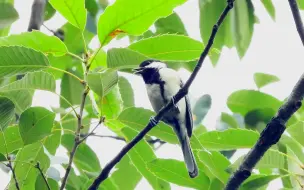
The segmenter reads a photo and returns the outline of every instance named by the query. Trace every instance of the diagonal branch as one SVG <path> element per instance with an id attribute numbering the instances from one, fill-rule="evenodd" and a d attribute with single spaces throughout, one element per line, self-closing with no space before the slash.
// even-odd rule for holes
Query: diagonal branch
<path id="1" fill-rule="evenodd" d="M 153 127 L 157 125 L 157 124 L 162 118 L 164 114 L 170 110 L 173 106 L 173 99 L 175 103 L 176 103 L 182 99 L 188 92 L 189 88 L 199 71 L 212 45 L 218 30 L 221 24 L 222 24 L 228 13 L 233 7 L 234 0 L 227 0 L 227 5 L 217 22 L 214 26 L 212 31 L 208 42 L 203 52 L 202 53 L 196 66 L 190 77 L 185 84 L 167 105 L 160 110 L 154 118 L 152 117 L 146 127 L 131 141 L 126 145 L 123 148 L 104 168 L 97 178 L 95 179 L 93 183 L 89 188 L 89 190 L 94 190 L 98 189 L 98 187 L 108 176 L 113 167 L 127 154 L 127 152 L 131 150 Z"/>
<path id="2" fill-rule="evenodd" d="M 242 163 L 236 171 L 230 178 L 225 188 L 227 190 L 234 190 L 238 189 L 241 184 L 251 175 L 252 170 L 265 153 L 270 147 L 278 142 L 281 136 L 286 129 L 285 125 L 292 115 L 300 108 L 302 104 L 301 102 L 304 96 L 304 73 L 300 78 L 289 96 L 287 101 L 281 106 L 276 114 L 268 124 L 261 134 L 257 142 L 254 146 L 248 153 L 244 159 Z M 304 30 L 302 22 L 296 0 L 289 0 L 289 2 L 298 31 L 304 46 Z"/>
<path id="3" fill-rule="evenodd" d="M 7 158 L 9 162 L 6 166 L 12 171 L 13 178 L 15 182 L 16 189 L 19 190 L 20 190 L 19 184 L 18 183 L 16 174 L 14 168 L 13 168 L 10 156 L 7 156 Z"/>
<path id="4" fill-rule="evenodd" d="M 42 168 L 41 170 L 40 164 L 38 161 L 36 165 L 35 164 L 35 169 L 36 167 L 39 171 L 39 172 L 41 175 L 46 185 L 48 190 L 52 190 L 51 189 L 45 176 L 43 173 Z"/>

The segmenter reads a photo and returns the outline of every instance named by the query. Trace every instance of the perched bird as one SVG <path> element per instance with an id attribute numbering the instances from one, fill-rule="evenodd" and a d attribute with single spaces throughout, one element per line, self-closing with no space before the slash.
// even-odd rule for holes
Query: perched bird
<path id="1" fill-rule="evenodd" d="M 168 68 L 166 64 L 162 62 L 155 60 L 146 60 L 140 64 L 138 68 L 134 69 L 135 74 L 141 75 L 146 85 L 146 88 L 149 99 L 155 112 L 157 112 L 164 106 L 172 99 L 175 106 L 175 108 L 173 108 L 168 112 L 164 115 L 162 121 L 173 127 L 181 145 L 185 163 L 190 177 L 193 178 L 198 175 L 198 170 L 196 162 L 190 145 L 189 138 L 191 137 L 193 128 L 192 114 L 191 109 L 190 102 L 187 96 L 186 96 L 177 103 L 175 105 L 173 97 L 180 89 L 183 85 L 182 81 L 179 75 L 175 70 Z"/>

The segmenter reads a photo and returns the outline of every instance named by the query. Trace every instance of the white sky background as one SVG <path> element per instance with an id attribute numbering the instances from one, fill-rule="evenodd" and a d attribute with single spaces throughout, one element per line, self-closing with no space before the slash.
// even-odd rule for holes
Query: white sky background
<path id="1" fill-rule="evenodd" d="M 214 129 L 217 119 L 222 111 L 229 112 L 226 103 L 227 97 L 233 92 L 240 89 L 256 89 L 253 79 L 253 73 L 260 72 L 277 75 L 282 81 L 272 84 L 262 89 L 262 91 L 273 95 L 281 100 L 288 96 L 295 83 L 304 71 L 304 49 L 296 30 L 289 7 L 288 1 L 277 0 L 273 0 L 276 10 L 276 21 L 274 22 L 268 14 L 262 4 L 258 0 L 254 0 L 255 12 L 261 23 L 254 25 L 254 33 L 251 44 L 246 54 L 242 60 L 239 59 L 235 48 L 231 49 L 224 48 L 220 59 L 215 69 L 207 58 L 199 74 L 190 89 L 190 95 L 194 98 L 198 98 L 204 94 L 210 94 L 212 97 L 212 107 L 203 123 L 208 129 Z M 197 0 L 191 0 L 174 10 L 179 14 L 185 25 L 190 37 L 201 41 L 199 27 L 199 9 Z M 124 143 L 115 140 L 103 139 L 92 137 L 87 142 L 99 156 L 102 167 L 119 152 Z M 11 33 L 20 33 L 26 31 L 29 21 L 32 0 L 15 0 L 15 6 L 21 18 L 13 24 Z M 150 104 L 145 93 L 137 89 L 143 89 L 143 81 L 138 77 L 132 76 L 130 79 L 135 90 L 136 105 L 140 107 L 151 108 Z M 49 93 L 38 91 L 33 101 L 33 106 L 43 106 L 49 108 L 52 106 L 59 107 L 59 100 L 57 96 Z M 158 156 L 164 158 L 168 158 L 183 159 L 179 146 L 165 145 L 156 152 Z M 58 14 L 54 18 L 45 24 L 50 28 L 56 29 L 65 23 L 64 18 Z M 9 181 L 9 176 L 0 169 L 0 189 L 4 189 Z M 128 45 L 127 39 L 123 39 L 119 41 L 113 41 L 105 48 L 118 47 L 124 47 Z M 142 180 L 137 186 L 137 190 L 147 190 L 152 189 L 146 180 Z M 276 180 L 269 185 L 269 189 L 278 189 L 282 186 L 280 180 Z M 96 132 L 103 135 L 113 134 L 104 127 L 100 127 Z M 62 148 L 58 151 L 56 156 L 67 158 L 66 151 Z M 184 70 L 179 72 L 185 80 L 189 77 L 190 73 Z M 94 48 L 98 47 L 98 41 L 97 38 L 91 44 Z M 188 189 L 172 185 L 172 190 Z M 54 167 L 58 168 L 63 172 L 62 168 L 55 164 Z M 301 15 L 304 20 L 304 13 L 302 10 Z M 42 26 L 42 32 L 47 32 Z"/>

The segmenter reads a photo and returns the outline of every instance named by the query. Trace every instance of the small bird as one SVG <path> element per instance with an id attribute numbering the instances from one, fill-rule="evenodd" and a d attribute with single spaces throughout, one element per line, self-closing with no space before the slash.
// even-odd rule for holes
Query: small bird
<path id="1" fill-rule="evenodd" d="M 175 105 L 173 97 L 182 87 L 183 83 L 179 75 L 175 70 L 168 68 L 166 64 L 160 61 L 156 60 L 146 60 L 141 63 L 138 68 L 134 69 L 135 74 L 141 75 L 146 85 L 146 88 L 149 99 L 155 112 L 157 112 L 164 106 L 172 99 L 175 107 L 168 112 L 163 116 L 162 121 L 173 127 L 174 131 L 178 138 L 181 145 L 185 163 L 190 177 L 193 178 L 198 175 L 198 170 L 197 166 L 190 144 L 189 139 L 192 135 L 193 125 L 191 108 L 188 96 L 186 96 L 177 103 Z"/>

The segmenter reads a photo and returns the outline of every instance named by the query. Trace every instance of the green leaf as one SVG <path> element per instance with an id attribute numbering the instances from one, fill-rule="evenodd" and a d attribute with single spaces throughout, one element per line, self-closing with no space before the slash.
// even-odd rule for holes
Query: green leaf
<path id="1" fill-rule="evenodd" d="M 0 91 L 3 92 L 12 92 L 22 90 L 36 90 L 36 89 L 40 90 L 44 90 L 48 91 L 55 92 L 55 90 L 56 86 L 54 77 L 52 75 L 45 72 L 39 71 L 41 72 L 34 72 L 26 74 L 23 78 L 0 88 Z"/>
<path id="2" fill-rule="evenodd" d="M 271 0 L 261 0 L 261 1 L 263 4 L 265 8 L 269 14 L 272 18 L 274 21 L 275 19 L 276 14 L 275 12 L 275 8 Z"/>
<path id="3" fill-rule="evenodd" d="M 245 180 L 240 189 L 241 190 L 255 190 L 265 186 L 266 185 L 268 185 L 271 181 L 280 177 L 280 175 L 263 175 L 260 174 L 256 175 L 252 175 L 246 180 Z"/>
<path id="4" fill-rule="evenodd" d="M 213 131 L 207 132 L 203 134 L 199 137 L 199 140 L 202 146 L 209 150 L 229 150 L 245 148 L 250 148 L 255 144 L 258 139 L 259 135 L 258 133 L 250 130 L 240 129 L 228 129 L 224 131 Z M 241 141 L 239 140 L 242 139 Z"/>
<path id="5" fill-rule="evenodd" d="M 51 5 L 59 12 L 73 25 L 77 27 L 82 30 L 84 30 L 86 23 L 86 17 L 87 15 L 85 7 L 85 0 L 76 0 L 78 1 L 70 0 L 50 0 Z"/>
<path id="6" fill-rule="evenodd" d="M 193 60 L 199 58 L 200 55 L 204 47 L 202 43 L 186 36 L 169 34 L 161 35 L 149 38 L 144 39 L 130 45 L 129 49 L 136 51 L 148 57 L 161 60 L 170 61 L 188 61 Z"/>
<path id="7" fill-rule="evenodd" d="M 273 83 L 279 81 L 279 78 L 277 76 L 263 73 L 255 73 L 254 76 L 254 80 L 258 88 L 261 88 L 271 83 Z"/>
<path id="8" fill-rule="evenodd" d="M 149 120 L 151 116 L 155 115 L 155 113 L 149 110 L 141 108 L 130 107 L 122 111 L 120 115 L 118 116 L 117 120 L 123 123 L 133 129 L 139 132 L 139 131 L 143 130 L 149 121 Z M 157 127 L 153 128 L 149 133 L 149 135 L 158 137 L 160 139 L 170 143 L 177 144 L 178 142 L 177 138 L 171 127 L 162 122 L 160 122 Z"/>
<path id="9" fill-rule="evenodd" d="M 228 3 L 224 0 L 215 0 L 209 1 L 203 0 L 199 0 L 200 14 L 200 31 L 202 39 L 205 45 L 208 41 L 214 25 L 224 9 Z M 233 44 L 231 31 L 230 24 L 231 18 L 230 14 L 228 14 L 219 30 L 218 29 L 218 34 L 215 39 L 213 45 L 214 48 L 220 51 L 221 51 L 224 45 L 226 45 L 231 48 Z M 216 54 L 215 53 L 210 56 L 213 65 L 216 65 L 220 55 L 220 53 Z"/>
<path id="10" fill-rule="evenodd" d="M 119 190 L 118 186 L 115 184 L 111 177 L 109 177 L 104 181 L 100 185 L 98 189 L 101 190 Z M 95 179 L 93 178 L 94 179 L 87 180 L 87 182 L 83 185 L 82 186 L 81 190 L 89 189 L 89 188 L 93 183 Z M 96 177 L 98 176 L 93 176 Z M 125 187 L 125 184 L 124 185 Z"/>
<path id="11" fill-rule="evenodd" d="M 114 68 L 118 70 L 123 69 L 128 69 L 136 67 L 143 61 L 148 59 L 149 58 L 139 53 L 129 49 L 123 48 L 112 48 L 114 49 L 110 49 L 107 54 L 107 66 L 110 68 Z"/>
<path id="12" fill-rule="evenodd" d="M 85 7 L 92 16 L 95 17 L 97 14 L 99 10 L 98 4 L 97 4 L 96 0 L 85 0 Z"/>
<path id="13" fill-rule="evenodd" d="M 123 103 L 123 107 L 126 108 L 130 107 L 134 107 L 135 103 L 134 97 L 134 93 L 131 85 L 129 81 L 124 77 L 120 76 L 119 79 L 118 85 L 121 96 Z"/>
<path id="14" fill-rule="evenodd" d="M 115 86 L 108 94 L 101 99 L 99 104 L 100 113 L 109 119 L 115 118 L 119 115 L 123 108 L 123 105 L 121 96 L 119 92 L 118 86 Z"/>
<path id="15" fill-rule="evenodd" d="M 58 38 L 54 36 L 49 36 L 39 31 L 34 31 L 30 32 L 26 32 L 16 35 L 11 35 L 7 37 L 4 37 L 0 38 L 0 46 L 15 46 L 13 45 L 23 46 L 34 49 L 35 50 L 40 51 L 46 54 L 52 54 L 56 56 L 60 56 L 65 54 L 67 53 L 67 49 L 63 42 Z"/>
<path id="16" fill-rule="evenodd" d="M 182 21 L 178 15 L 174 11 L 172 14 L 164 18 L 162 18 L 158 19 L 155 23 L 156 33 L 159 34 L 166 34 L 170 33 L 171 34 L 178 34 L 186 36 L 188 35 L 184 25 Z"/>
<path id="17" fill-rule="evenodd" d="M 287 136 L 288 135 L 283 135 L 280 140 L 281 143 L 285 145 L 288 149 L 289 150 L 291 150 L 297 157 L 301 163 L 304 163 L 304 155 L 301 144 L 291 137 Z"/>
<path id="18" fill-rule="evenodd" d="M 18 152 L 16 159 L 15 166 L 15 171 L 17 179 L 19 183 L 20 189 L 35 189 L 35 185 L 37 176 L 40 175 L 38 170 L 32 166 L 39 162 L 40 166 L 44 173 L 50 164 L 50 161 L 47 155 L 43 152 L 43 147 L 40 142 L 36 142 L 38 143 L 31 144 L 26 146 Z M 15 187 L 14 183 L 11 183 L 9 189 L 15 189 Z"/>
<path id="19" fill-rule="evenodd" d="M 233 93 L 228 97 L 227 104 L 230 110 L 235 113 L 239 113 L 244 116 L 250 111 L 257 109 L 268 108 L 270 108 L 274 110 L 278 110 L 282 102 L 272 96 L 261 92 L 260 91 L 250 90 L 240 90 Z"/>
<path id="20" fill-rule="evenodd" d="M 19 132 L 19 128 L 15 126 L 13 127 L 8 127 L 4 132 L 3 134 L 1 131 L 0 136 L 0 153 L 4 154 L 8 153 L 14 152 L 14 151 L 23 147 L 23 143 Z M 4 137 L 3 135 L 4 133 Z"/>
<path id="21" fill-rule="evenodd" d="M 3 77 L 7 77 L 25 73 L 30 72 L 36 71 L 44 69 L 49 66 L 49 63 L 45 55 L 32 49 L 26 48 L 25 47 L 13 46 L 8 47 L 6 46 L 2 46 L 4 47 L 0 47 L 0 78 Z"/>
<path id="22" fill-rule="evenodd" d="M 263 109 L 259 109 L 250 111 L 245 115 L 244 119 L 246 126 L 246 128 L 257 130 L 260 132 L 265 128 L 267 123 L 270 122 L 270 121 L 275 114 L 275 110 L 269 108 L 265 108 Z"/>
<path id="23" fill-rule="evenodd" d="M 190 178 L 186 169 L 184 162 L 171 159 L 157 159 L 153 160 L 147 164 L 147 168 L 157 176 L 164 180 L 168 181 L 168 182 L 176 184 L 180 186 L 183 186 L 198 189 L 208 189 L 210 182 L 207 176 L 204 175 L 204 173 L 200 172 L 198 176 L 195 178 Z"/>
<path id="24" fill-rule="evenodd" d="M 111 176 L 111 177 L 117 186 L 121 188 L 118 189 L 125 190 L 134 190 L 140 180 L 141 180 L 142 176 L 137 170 L 133 164 L 128 156 L 124 156 L 120 162 L 116 165 L 116 169 Z"/>
<path id="25" fill-rule="evenodd" d="M 15 115 L 15 106 L 13 102 L 9 99 L 5 97 L 1 97 L 0 95 L 0 128 L 3 132 L 10 123 L 12 119 Z"/>
<path id="26" fill-rule="evenodd" d="M 76 175 L 74 169 L 75 168 L 72 168 L 69 175 L 67 182 L 66 189 L 77 190 L 83 190 L 82 188 L 89 179 L 88 178 L 86 175 Z M 64 166 L 65 168 L 67 167 L 65 166 Z"/>
<path id="27" fill-rule="evenodd" d="M 148 143 L 143 140 L 142 140 L 133 147 L 128 153 L 128 155 L 132 161 L 132 162 L 138 170 L 147 180 L 153 188 L 154 189 L 170 189 L 170 185 L 167 182 L 160 179 L 152 174 L 148 169 L 146 165 L 149 162 L 155 159 L 156 159 L 156 157 L 151 147 Z M 135 131 L 129 128 L 126 127 L 122 129 L 122 132 L 128 142 L 132 140 L 137 134 Z"/>
<path id="28" fill-rule="evenodd" d="M 250 44 L 252 38 L 255 20 L 254 9 L 253 5 L 251 1 L 251 0 L 246 0 L 241 1 L 237 1 L 234 3 L 234 7 L 231 11 L 231 17 L 232 21 L 231 23 L 233 38 L 239 57 L 241 57 L 242 58 L 245 54 Z"/>
<path id="29" fill-rule="evenodd" d="M 48 110 L 44 108 L 40 107 L 31 107 L 21 114 L 19 123 L 20 133 L 20 134 L 25 145 L 30 144 L 31 144 L 40 140 L 51 134 L 51 129 L 52 131 L 53 124 L 55 117 L 55 113 L 51 112 Z"/>
<path id="30" fill-rule="evenodd" d="M 15 105 L 16 111 L 18 114 L 22 113 L 22 112 L 31 106 L 32 102 L 32 98 L 34 93 L 33 94 L 33 90 L 22 90 L 6 92 L 1 92 L 1 89 L 0 91 L 0 96 L 6 97 L 10 99 L 14 104 Z"/>
<path id="31" fill-rule="evenodd" d="M 221 115 L 221 122 L 222 122 L 229 125 L 229 127 L 234 128 L 238 128 L 238 126 L 239 128 L 238 123 L 235 118 L 227 113 L 222 112 Z"/>
<path id="32" fill-rule="evenodd" d="M 297 1 L 299 8 L 299 9 L 304 10 L 304 2 L 300 0 L 297 0 Z"/>
<path id="33" fill-rule="evenodd" d="M 7 161 L 6 155 L 5 157 L 4 155 L 0 153 L 0 162 Z"/>
<path id="34" fill-rule="evenodd" d="M 56 11 L 52 6 L 48 0 L 45 7 L 44 17 L 44 21 L 46 21 L 50 19 L 55 15 Z"/>
<path id="35" fill-rule="evenodd" d="M 101 171 L 101 167 L 97 156 L 93 150 L 86 144 L 85 143 L 81 143 L 78 147 L 76 151 L 75 156 L 73 161 L 75 165 L 76 165 L 78 169 L 90 172 L 99 172 Z M 63 146 L 70 152 L 72 151 L 73 145 L 75 141 L 74 139 L 75 139 L 74 135 L 69 134 L 65 134 L 64 136 L 63 134 L 61 141 Z"/>
<path id="36" fill-rule="evenodd" d="M 61 127 L 60 123 L 56 122 L 55 122 L 53 126 L 51 134 L 45 139 L 44 144 L 45 148 L 47 149 L 50 154 L 55 155 L 58 148 L 61 142 Z"/>
<path id="37" fill-rule="evenodd" d="M 69 23 L 64 24 L 61 29 L 63 31 L 64 35 L 64 43 L 70 52 L 77 54 L 81 54 L 84 53 L 84 45 L 85 45 L 82 38 L 82 32 L 86 43 L 86 45 L 88 45 L 93 37 L 94 37 L 94 34 L 91 33 L 86 30 L 82 31 L 76 27 Z M 62 2 L 64 1 L 59 0 Z M 72 1 L 74 0 L 70 0 Z"/>
<path id="38" fill-rule="evenodd" d="M 228 167 L 230 164 L 229 160 L 224 156 L 221 153 L 214 151 L 209 152 L 205 151 L 199 151 L 198 156 L 199 156 L 199 160 L 206 166 L 211 173 L 215 176 L 225 185 L 230 175 L 225 171 Z"/>
<path id="39" fill-rule="evenodd" d="M 108 69 L 101 72 L 91 72 L 89 73 L 87 78 L 89 87 L 96 93 L 101 97 L 103 97 L 110 92 L 113 87 L 118 83 L 118 74 L 116 70 L 112 69 Z"/>
<path id="40" fill-rule="evenodd" d="M 295 123 L 297 124 L 292 125 L 287 128 L 287 132 L 289 133 L 292 138 L 293 138 L 303 146 L 304 146 L 304 139 L 302 135 L 304 131 L 304 122 L 300 121 L 300 122 Z"/>
<path id="41" fill-rule="evenodd" d="M 0 29 L 4 29 L 4 28 L 8 27 L 19 18 L 18 12 L 16 10 L 13 5 L 14 4 L 3 2 L 1 2 L 0 5 L 0 13 L 1 11 L 0 18 Z"/>
<path id="42" fill-rule="evenodd" d="M 206 95 L 201 96 L 196 102 L 192 111 L 193 113 L 194 126 L 199 125 L 203 120 L 207 114 L 208 112 L 211 107 L 212 101 L 211 96 L 208 94 L 204 94 Z"/>
<path id="43" fill-rule="evenodd" d="M 36 181 L 35 185 L 35 189 L 44 190 L 49 190 L 42 176 L 43 175 L 38 175 Z M 58 190 L 59 188 L 59 187 L 58 183 L 54 180 L 50 178 L 47 178 L 48 185 L 50 186 L 51 190 Z"/>
<path id="44" fill-rule="evenodd" d="M 98 24 L 98 35 L 100 42 L 102 46 L 106 45 L 109 41 L 115 37 L 120 33 L 127 33 L 133 35 L 139 35 L 145 32 L 158 18 L 165 17 L 171 14 L 173 9 L 177 6 L 183 4 L 186 0 L 156 0 L 152 1 L 130 0 L 126 1 L 122 0 L 118 0 L 112 5 L 107 7 L 104 13 L 100 16 Z"/>

